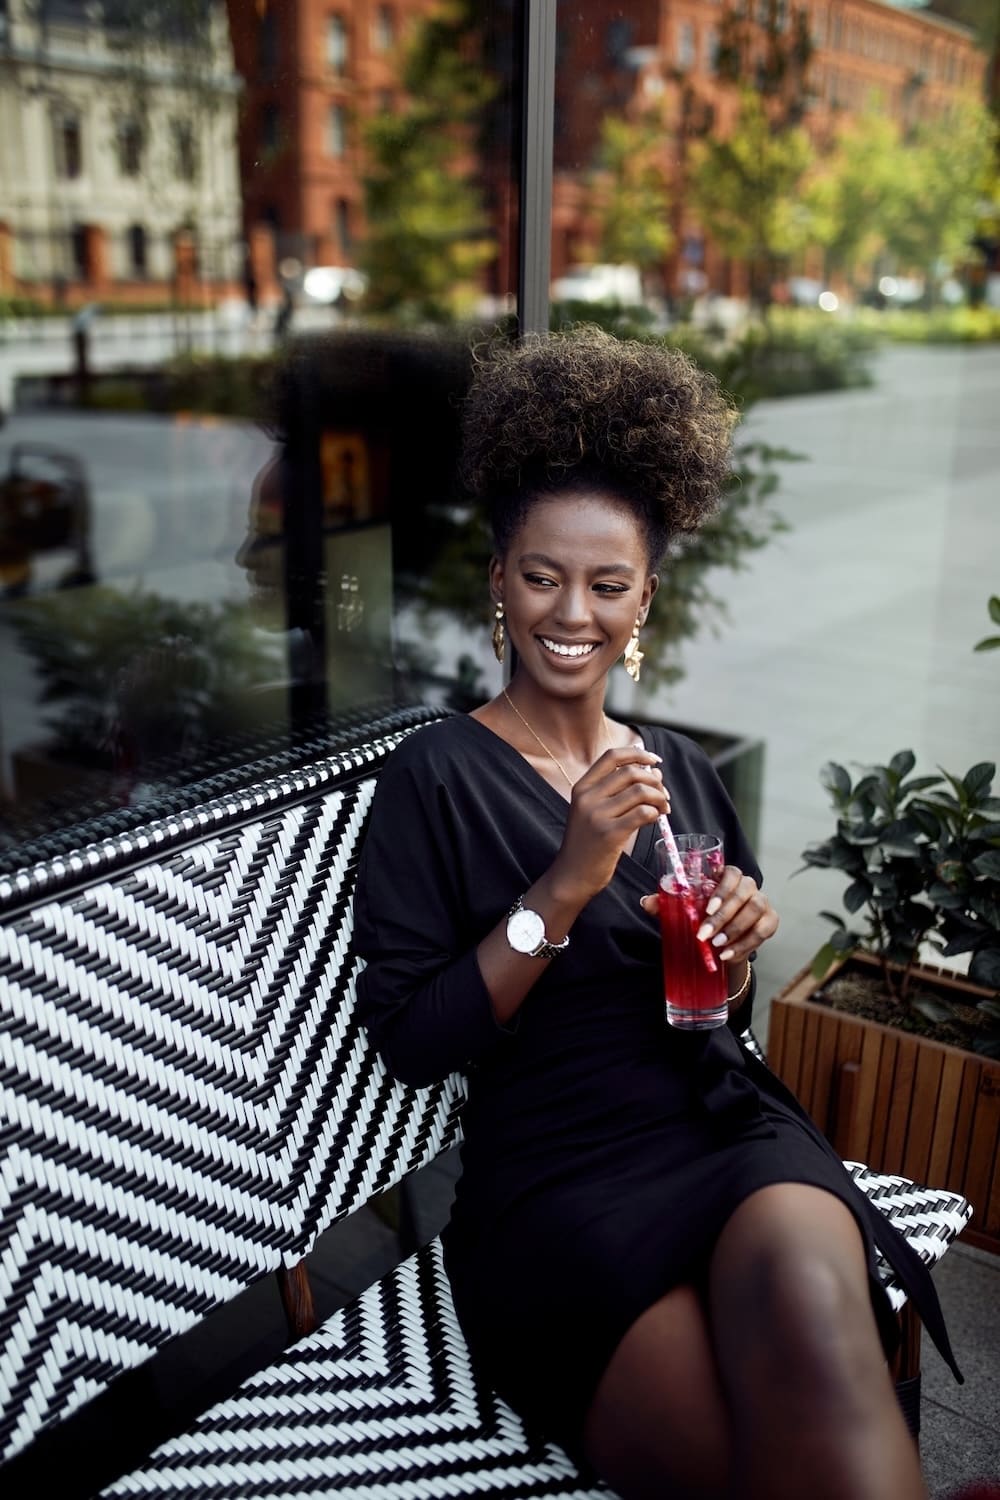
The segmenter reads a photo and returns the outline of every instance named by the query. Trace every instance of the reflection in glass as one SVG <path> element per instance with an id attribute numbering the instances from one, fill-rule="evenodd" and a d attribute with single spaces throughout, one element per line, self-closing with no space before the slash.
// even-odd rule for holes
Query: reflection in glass
<path id="1" fill-rule="evenodd" d="M 131 819 L 224 769 L 309 742 L 343 711 L 360 714 L 422 691 L 438 645 L 410 605 L 427 593 L 449 597 L 437 555 L 458 528 L 452 473 L 456 412 L 467 374 L 468 316 L 490 321 L 512 310 L 516 260 L 515 116 L 520 54 L 512 4 L 266 5 L 250 0 L 176 0 L 151 8 L 133 0 L 39 8 L 32 0 L 7 0 L 6 37 L 26 65 L 0 75 L 0 119 L 21 118 L 0 185 L 0 514 L 0 860 L 47 848 L 91 813 Z M 259 430 L 263 392 L 273 386 L 271 438 Z M 428 323 L 453 327 L 453 339 L 428 335 Z M 420 326 L 397 339 L 397 324 Z"/>

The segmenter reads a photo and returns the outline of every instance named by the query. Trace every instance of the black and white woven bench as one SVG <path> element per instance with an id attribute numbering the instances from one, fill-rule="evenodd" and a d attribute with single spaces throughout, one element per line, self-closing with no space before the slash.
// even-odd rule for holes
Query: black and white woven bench
<path id="1" fill-rule="evenodd" d="M 608 1492 L 585 1481 L 561 1450 L 539 1439 L 474 1375 L 454 1316 L 437 1242 L 428 1245 L 312 1333 L 303 1264 L 322 1233 L 459 1140 L 462 1079 L 417 1091 L 390 1080 L 354 1017 L 351 901 L 356 858 L 379 767 L 400 738 L 437 712 L 409 710 L 383 718 L 329 757 L 0 879 L 0 1461 L 9 1464 L 123 1376 L 269 1271 L 279 1273 L 297 1342 L 132 1471 L 100 1491 L 107 1496 L 298 1497 L 333 1495 L 373 1500 L 474 1495 L 592 1497 Z M 929 1264 L 940 1258 L 971 1215 L 965 1200 L 858 1167 L 850 1168 Z M 885 1273 L 894 1307 L 905 1300 Z"/>

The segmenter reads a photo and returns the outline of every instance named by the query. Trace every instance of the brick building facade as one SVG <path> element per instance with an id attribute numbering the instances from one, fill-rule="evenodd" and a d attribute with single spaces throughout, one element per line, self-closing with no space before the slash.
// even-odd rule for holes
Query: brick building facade
<path id="1" fill-rule="evenodd" d="M 359 139 L 365 117 L 394 108 L 400 96 L 398 57 L 414 19 L 431 8 L 434 0 L 339 0 L 227 0 L 236 69 L 246 82 L 240 132 L 240 162 L 245 224 L 260 283 L 274 281 L 274 261 L 293 260 L 303 265 L 353 265 L 357 239 L 362 230 L 363 200 Z"/>
<path id="2" fill-rule="evenodd" d="M 289 257 L 303 264 L 353 264 L 364 227 L 359 128 L 365 117 L 400 103 L 398 54 L 415 19 L 433 9 L 434 0 L 228 0 L 236 68 L 246 83 L 239 144 L 245 225 L 262 281 L 272 278 L 274 261 Z M 583 184 L 593 162 L 602 116 L 627 111 L 646 96 L 665 91 L 674 102 L 663 153 L 675 171 L 683 108 L 710 111 L 711 129 L 724 135 L 733 129 L 738 105 L 736 92 L 718 77 L 717 58 L 724 6 L 719 0 L 635 0 L 614 8 L 595 0 L 560 6 L 558 18 L 552 265 L 554 277 L 581 256 L 586 237 Z M 922 11 L 901 9 L 885 0 L 803 0 L 812 44 L 804 125 L 818 141 L 828 137 L 838 120 L 873 103 L 904 124 L 940 111 L 960 93 L 981 95 L 986 64 L 968 29 Z M 685 246 L 717 290 L 744 291 L 741 267 L 726 265 L 682 206 L 678 212 L 678 249 L 661 270 L 664 288 L 675 287 L 684 270 Z M 751 49 L 763 38 L 770 4 L 780 29 L 790 24 L 790 0 L 740 0 Z M 508 286 L 509 270 L 502 266 L 490 279 L 494 286 Z M 512 247 L 503 245 L 500 258 L 507 262 Z"/>

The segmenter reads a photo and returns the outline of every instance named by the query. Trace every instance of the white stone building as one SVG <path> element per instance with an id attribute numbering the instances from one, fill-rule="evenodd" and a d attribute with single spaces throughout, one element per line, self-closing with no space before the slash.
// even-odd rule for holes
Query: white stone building
<path id="1" fill-rule="evenodd" d="M 236 133 L 240 79 L 235 75 L 225 5 L 217 0 L 0 0 L 0 295 L 53 299 L 153 302 L 167 298 L 198 302 L 241 280 L 242 267 L 240 190 Z"/>

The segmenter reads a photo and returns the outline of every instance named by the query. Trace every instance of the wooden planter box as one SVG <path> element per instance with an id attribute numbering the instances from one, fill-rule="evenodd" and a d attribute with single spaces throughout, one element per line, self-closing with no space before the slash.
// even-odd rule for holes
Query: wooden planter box
<path id="1" fill-rule="evenodd" d="M 973 1204 L 974 1216 L 963 1238 L 981 1248 L 1000 1254 L 1000 1061 L 837 1011 L 812 999 L 820 984 L 806 968 L 771 1002 L 767 1061 L 795 1094 L 843 1158 L 867 1163 L 877 1170 L 901 1174 L 917 1182 L 962 1193 Z M 950 974 L 929 967 L 922 972 L 936 987 L 974 1003 L 986 993 Z M 858 954 L 845 962 L 877 970 L 876 961 Z M 823 984 L 843 966 L 842 962 L 825 977 Z"/>

